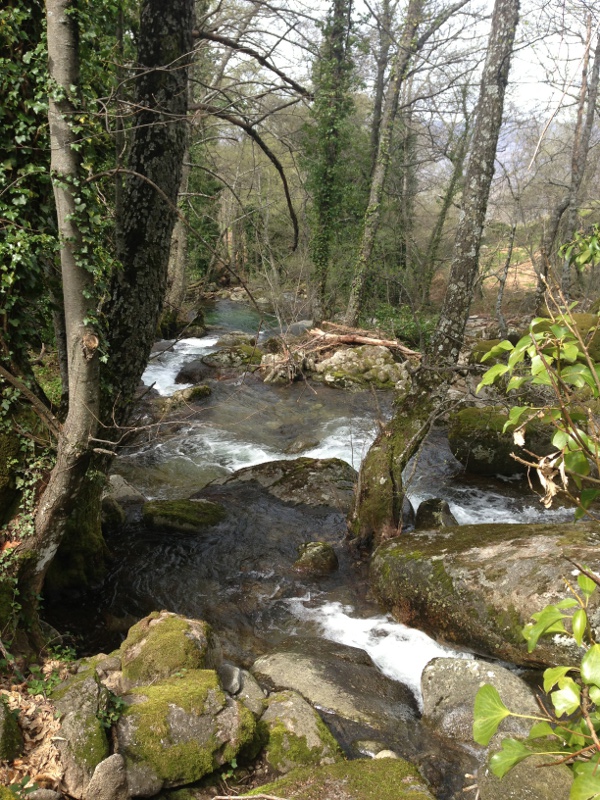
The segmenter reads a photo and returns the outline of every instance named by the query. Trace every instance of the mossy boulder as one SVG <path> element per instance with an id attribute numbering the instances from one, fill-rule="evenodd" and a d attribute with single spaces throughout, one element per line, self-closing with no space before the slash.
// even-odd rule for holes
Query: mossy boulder
<path id="1" fill-rule="evenodd" d="M 315 365 L 315 378 L 323 381 L 326 385 L 336 388 L 346 388 L 372 386 L 379 389 L 398 389 L 405 396 L 410 385 L 410 379 L 406 368 L 395 361 L 389 349 L 385 347 L 376 345 L 365 345 L 358 347 L 338 350 L 330 357 L 320 362 Z"/>
<path id="2" fill-rule="evenodd" d="M 520 447 L 516 446 L 511 432 L 504 433 L 503 428 L 508 419 L 508 414 L 504 409 L 497 407 L 470 407 L 449 415 L 448 438 L 452 452 L 468 471 L 481 475 L 509 475 L 524 474 L 528 468 L 511 457 L 512 452 L 526 460 L 531 459 Z M 555 429 L 550 423 L 534 420 L 525 427 L 526 449 L 541 456 L 553 453 L 552 440 Z"/>
<path id="3" fill-rule="evenodd" d="M 449 527 L 459 524 L 451 511 L 449 505 L 446 500 L 435 498 L 431 498 L 420 503 L 415 516 L 414 528 L 418 530 L 431 530 L 436 528 Z"/>
<path id="4" fill-rule="evenodd" d="M 342 753 L 336 741 L 314 709 L 297 693 L 292 690 L 269 695 L 267 708 L 261 719 L 261 725 L 266 728 L 268 737 L 264 751 L 265 759 L 269 767 L 276 772 L 284 774 L 298 767 L 312 765 L 331 764 L 343 759 Z"/>
<path id="5" fill-rule="evenodd" d="M 295 571 L 304 574 L 316 577 L 328 575 L 337 570 L 339 565 L 337 556 L 332 545 L 324 542 L 310 542 L 299 547 L 299 557 L 293 566 Z"/>
<path id="6" fill-rule="evenodd" d="M 56 741 L 64 771 L 63 784 L 68 794 L 77 797 L 81 797 L 90 781 L 97 766 L 109 756 L 109 747 L 105 728 L 100 720 L 101 712 L 108 708 L 109 698 L 108 691 L 97 681 L 94 672 L 93 663 L 81 665 L 77 674 L 54 690 L 52 699 L 61 718 L 61 727 Z"/>
<path id="7" fill-rule="evenodd" d="M 142 516 L 144 524 L 152 528 L 158 528 L 182 532 L 197 532 L 208 527 L 215 525 L 225 517 L 225 509 L 219 504 L 204 499 L 191 500 L 151 501 L 144 504 L 142 508 Z"/>
<path id="8" fill-rule="evenodd" d="M 127 637 L 121 645 L 120 652 L 124 683 L 129 687 L 148 684 L 156 680 L 163 680 L 179 672 L 188 670 L 211 669 L 218 667 L 222 660 L 221 648 L 208 623 L 199 620 L 189 619 L 170 612 L 162 611 L 153 613 L 141 620 L 129 630 Z"/>
<path id="9" fill-rule="evenodd" d="M 237 368 L 241 367 L 260 366 L 263 354 L 261 349 L 254 345 L 243 343 L 227 347 L 204 357 L 203 361 L 207 364 L 214 367 L 230 367 Z"/>
<path id="10" fill-rule="evenodd" d="M 347 462 L 337 458 L 319 459 L 301 457 L 293 460 L 274 461 L 238 470 L 231 476 L 216 479 L 211 485 L 230 485 L 252 481 L 256 481 L 270 493 L 281 500 L 294 504 L 305 504 L 313 506 L 327 505 L 347 514 L 352 504 L 357 473 Z"/>
<path id="11" fill-rule="evenodd" d="M 371 586 L 378 600 L 401 622 L 422 629 L 447 642 L 467 647 L 486 655 L 523 665 L 543 666 L 577 662 L 583 652 L 567 637 L 542 637 L 533 653 L 528 653 L 522 630 L 532 614 L 565 597 L 565 577 L 573 572 L 568 559 L 585 564 L 595 571 L 600 571 L 600 525 L 596 523 L 574 524 L 540 524 L 522 525 L 500 524 L 458 526 L 434 531 L 415 532 L 381 545 L 373 555 L 370 573 Z M 600 601 L 594 595 L 590 602 L 589 615 L 594 630 L 600 629 Z"/>
<path id="12" fill-rule="evenodd" d="M 221 689 L 217 673 L 212 670 L 192 670 L 162 681 L 134 689 L 123 697 L 129 705 L 117 724 L 118 751 L 125 759 L 129 788 L 132 795 L 150 796 L 165 788 L 184 786 L 199 780 L 219 767 L 232 761 L 243 748 L 250 745 L 256 735 L 256 723 L 253 715 L 244 705 L 228 697 Z"/>
<path id="13" fill-rule="evenodd" d="M 277 781 L 256 788 L 248 794 L 252 795 L 270 795 L 295 800 L 435 800 L 425 782 L 413 766 L 402 759 L 372 759 L 374 760 L 361 759 L 320 767 L 307 767 L 295 770 Z"/>
<path id="14" fill-rule="evenodd" d="M 0 761 L 11 761 L 22 753 L 24 743 L 22 734 L 16 718 L 11 712 L 4 699 L 0 697 Z"/>
<path id="15" fill-rule="evenodd" d="M 187 406 L 192 403 L 197 403 L 204 399 L 208 398 L 212 393 L 211 388 L 205 384 L 201 384 L 175 391 L 172 395 L 159 399 L 159 405 L 162 412 L 167 413 Z"/>

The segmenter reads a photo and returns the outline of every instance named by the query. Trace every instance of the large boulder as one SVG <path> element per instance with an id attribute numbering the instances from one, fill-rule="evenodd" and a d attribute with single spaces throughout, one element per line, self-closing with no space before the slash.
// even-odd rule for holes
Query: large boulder
<path id="1" fill-rule="evenodd" d="M 353 761 L 318 767 L 307 767 L 296 770 L 274 782 L 251 791 L 250 795 L 283 797 L 293 800 L 435 800 L 427 785 L 412 765 L 402 759 L 382 758 L 372 760 L 358 759 Z"/>
<path id="2" fill-rule="evenodd" d="M 342 753 L 337 743 L 315 710 L 295 691 L 285 691 L 270 695 L 267 701 L 267 708 L 261 719 L 261 725 L 267 733 L 267 740 L 264 750 L 265 759 L 269 767 L 276 772 L 284 774 L 298 767 L 310 765 L 332 764 L 342 759 Z"/>
<path id="3" fill-rule="evenodd" d="M 325 384 L 337 388 L 346 388 L 370 386 L 381 389 L 391 389 L 396 388 L 404 394 L 408 391 L 410 380 L 407 370 L 404 366 L 395 362 L 391 353 L 386 347 L 375 345 L 365 345 L 358 347 L 338 350 L 330 357 L 321 361 L 315 365 L 315 378 L 322 380 Z"/>
<path id="4" fill-rule="evenodd" d="M 153 528 L 158 528 L 182 532 L 197 532 L 220 522 L 225 517 L 225 509 L 219 504 L 204 499 L 188 500 L 152 501 L 145 503 L 142 508 L 142 516 L 144 524 Z"/>
<path id="5" fill-rule="evenodd" d="M 123 698 L 129 705 L 119 720 L 117 726 L 118 751 L 125 759 L 128 784 L 132 796 L 152 796 L 164 788 L 182 786 L 199 780 L 219 767 L 232 761 L 242 749 L 251 745 L 257 731 L 254 715 L 241 703 L 229 697 L 221 688 L 216 671 L 191 669 L 165 680 L 131 690 Z"/>
<path id="6" fill-rule="evenodd" d="M 103 761 L 97 766 L 84 794 L 83 800 L 129 800 L 131 796 L 129 790 L 124 759 L 120 754 L 113 754 Z"/>
<path id="7" fill-rule="evenodd" d="M 215 479 L 211 485 L 221 485 L 226 486 L 253 481 L 257 482 L 271 494 L 283 501 L 294 504 L 305 504 L 313 506 L 330 506 L 344 513 L 348 513 L 352 505 L 357 472 L 346 462 L 338 458 L 320 459 L 302 457 L 292 460 L 274 461 L 238 470 L 234 475 Z"/>
<path id="8" fill-rule="evenodd" d="M 531 459 L 523 449 L 515 445 L 512 433 L 502 431 L 509 417 L 505 409 L 494 407 L 477 408 L 472 407 L 463 409 L 449 416 L 448 438 L 453 455 L 462 463 L 469 472 L 481 475 L 511 475 L 524 474 L 527 470 L 526 466 L 512 458 L 511 452 L 526 460 Z M 525 431 L 527 450 L 542 456 L 554 451 L 551 440 L 556 429 L 550 424 L 535 420 L 527 424 Z"/>
<path id="9" fill-rule="evenodd" d="M 120 650 L 123 678 L 126 686 L 130 688 L 165 679 L 177 673 L 188 670 L 214 669 L 220 665 L 222 658 L 221 648 L 209 625 L 204 621 L 189 619 L 170 612 L 163 611 L 153 613 L 141 620 L 129 630 L 127 637 L 121 645 Z"/>
<path id="10" fill-rule="evenodd" d="M 425 667 L 421 681 L 424 721 L 439 733 L 453 740 L 473 746 L 474 703 L 479 687 L 489 683 L 497 689 L 502 700 L 510 710 L 520 714 L 537 716 L 540 710 L 534 694 L 524 681 L 513 672 L 499 665 L 471 659 L 449 658 L 435 658 Z M 504 735 L 526 737 L 532 724 L 531 720 L 512 716 L 504 719 L 500 724 L 499 733 Z"/>
<path id="11" fill-rule="evenodd" d="M 109 694 L 107 689 L 97 682 L 92 663 L 82 663 L 76 675 L 57 687 L 54 691 L 51 698 L 60 716 L 61 726 L 56 741 L 64 771 L 63 778 L 63 785 L 67 793 L 76 798 L 82 797 L 98 765 L 109 756 L 109 746 L 105 728 L 100 718 L 100 712 L 107 709 L 109 704 Z"/>
<path id="12" fill-rule="evenodd" d="M 524 665 L 551 665 L 576 662 L 583 653 L 569 637 L 542 637 L 533 653 L 528 653 L 522 630 L 535 612 L 565 597 L 565 576 L 573 572 L 568 560 L 585 564 L 596 572 L 600 572 L 600 525 L 596 523 L 519 525 L 501 524 L 459 526 L 435 531 L 415 532 L 381 545 L 373 556 L 370 575 L 372 588 L 379 601 L 403 623 L 421 628 L 446 641 L 464 646 L 491 656 Z M 594 630 L 600 629 L 600 600 L 593 596 L 588 611 Z"/>
<path id="13" fill-rule="evenodd" d="M 180 369 L 175 378 L 175 384 L 200 384 L 205 383 L 206 379 L 214 376 L 214 368 L 209 365 L 205 364 L 203 360 L 200 358 L 187 363 Z"/>

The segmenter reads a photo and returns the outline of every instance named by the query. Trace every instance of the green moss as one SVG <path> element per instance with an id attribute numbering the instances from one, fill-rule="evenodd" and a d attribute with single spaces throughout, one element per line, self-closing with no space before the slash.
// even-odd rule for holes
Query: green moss
<path id="1" fill-rule="evenodd" d="M 239 749 L 250 742 L 255 732 L 254 718 L 250 712 L 240 707 L 241 720 L 236 741 L 223 748 L 209 729 L 204 742 L 196 736 L 186 741 L 174 741 L 169 721 L 169 712 L 178 707 L 190 715 L 214 717 L 226 704 L 225 696 L 220 688 L 217 674 L 211 670 L 191 670 L 181 678 L 174 677 L 153 685 L 134 690 L 130 694 L 145 701 L 134 704 L 125 711 L 124 718 L 130 718 L 135 730 L 133 741 L 124 755 L 129 762 L 145 761 L 150 764 L 157 775 L 169 783 L 191 783 L 198 780 L 235 756 Z"/>
<path id="2" fill-rule="evenodd" d="M 165 615 L 161 621 L 151 626 L 147 623 L 160 616 L 158 612 L 154 613 L 132 627 L 120 649 L 122 660 L 124 677 L 134 683 L 143 683 L 160 678 L 166 678 L 181 670 L 194 670 L 203 669 L 209 666 L 206 662 L 207 651 L 212 642 L 212 632 L 207 624 L 203 623 L 207 646 L 202 650 L 198 640 L 187 635 L 189 631 L 189 623 L 181 617 Z M 136 647 L 143 641 L 143 647 Z M 136 654 L 131 658 L 131 652 Z"/>
<path id="3" fill-rule="evenodd" d="M 270 766 L 276 770 L 282 772 L 288 770 L 291 765 L 302 766 L 319 765 L 325 756 L 334 756 L 340 754 L 339 746 L 334 738 L 320 718 L 317 722 L 318 733 L 321 744 L 312 747 L 308 746 L 306 736 L 298 736 L 290 731 L 283 722 L 279 722 L 269 727 L 269 737 L 265 749 L 266 758 Z M 271 699 L 276 700 L 277 695 Z"/>
<path id="4" fill-rule="evenodd" d="M 387 759 L 367 760 L 360 759 L 317 768 L 306 767 L 292 771 L 289 775 L 267 785 L 258 787 L 248 794 L 253 795 L 270 795 L 298 800 L 323 800 L 328 797 L 338 800 L 433 800 L 422 779 L 415 768 L 407 762 L 400 759 Z"/>
<path id="5" fill-rule="evenodd" d="M 0 800 L 15 800 L 15 796 L 7 787 L 1 786 L 0 787 Z"/>
<path id="6" fill-rule="evenodd" d="M 19 726 L 15 717 L 11 712 L 4 698 L 0 698 L 0 760 L 7 760 L 11 761 L 19 755 L 23 749 L 23 738 Z"/>
<path id="7" fill-rule="evenodd" d="M 95 718 L 81 719 L 82 728 L 85 732 L 85 736 L 79 739 L 76 739 L 72 745 L 73 749 L 73 753 L 78 763 L 85 763 L 91 772 L 102 761 L 109 756 L 109 747 L 105 729 L 99 720 Z"/>
<path id="8" fill-rule="evenodd" d="M 143 504 L 142 511 L 144 523 L 152 527 L 159 527 L 170 528 L 180 531 L 193 531 L 216 524 L 225 517 L 225 509 L 219 504 L 204 500 L 193 501 L 189 500 L 173 500 L 171 501 L 153 501 Z"/>
<path id="9" fill-rule="evenodd" d="M 254 346 L 247 344 L 240 344 L 235 348 L 239 353 L 244 364 L 259 365 L 262 359 L 262 352 Z"/>
<path id="10" fill-rule="evenodd" d="M 69 517 L 63 539 L 55 557 L 47 573 L 44 586 L 46 592 L 51 596 L 71 595 L 72 590 L 80 591 L 99 582 L 105 574 L 106 545 L 102 534 L 101 523 L 102 512 L 101 499 L 105 483 L 104 475 L 95 473 L 87 476 L 79 501 Z"/>

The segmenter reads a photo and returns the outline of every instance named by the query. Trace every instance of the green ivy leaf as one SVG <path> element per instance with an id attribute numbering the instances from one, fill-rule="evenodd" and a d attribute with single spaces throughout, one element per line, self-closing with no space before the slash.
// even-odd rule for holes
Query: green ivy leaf
<path id="1" fill-rule="evenodd" d="M 473 738 L 479 744 L 486 746 L 492 737 L 496 732 L 501 721 L 511 714 L 502 701 L 496 688 L 488 684 L 480 688 L 475 698 L 474 709 Z"/>
<path id="2" fill-rule="evenodd" d="M 543 687 L 545 692 L 547 693 L 565 677 L 572 668 L 571 666 L 560 666 L 546 669 L 543 674 Z"/>
<path id="3" fill-rule="evenodd" d="M 588 762 L 578 762 L 573 765 L 573 770 L 575 777 L 570 791 L 569 800 L 600 800 L 600 768 L 598 764 L 598 759 L 595 758 Z"/>
<path id="4" fill-rule="evenodd" d="M 580 668 L 581 672 L 581 678 L 584 683 L 589 685 L 591 684 L 600 687 L 600 644 L 593 644 L 585 654 L 582 659 Z"/>
<path id="5" fill-rule="evenodd" d="M 560 689 L 551 693 L 550 697 L 554 706 L 558 718 L 564 714 L 570 715 L 579 709 L 581 700 L 581 692 L 580 688 L 572 678 L 563 678 L 559 683 Z"/>
<path id="6" fill-rule="evenodd" d="M 509 770 L 529 756 L 533 754 L 525 745 L 522 741 L 508 738 L 502 741 L 502 750 L 494 754 L 490 760 L 490 767 L 492 771 L 497 777 L 502 778 Z"/>
<path id="7" fill-rule="evenodd" d="M 572 621 L 572 629 L 573 637 L 579 646 L 583 644 L 583 639 L 587 629 L 588 621 L 587 615 L 585 609 L 579 609 L 573 614 Z"/>
<path id="8" fill-rule="evenodd" d="M 523 630 L 524 637 L 527 641 L 528 647 L 528 652 L 532 652 L 541 636 L 550 633 L 567 633 L 562 620 L 568 615 L 563 614 L 558 605 L 549 605 L 540 612 L 533 615 L 534 624 L 526 626 Z"/>
<path id="9" fill-rule="evenodd" d="M 529 733 L 527 739 L 532 740 L 548 736 L 555 736 L 556 734 L 554 730 L 548 722 L 543 721 L 533 725 Z"/>
<path id="10" fill-rule="evenodd" d="M 585 596 L 587 599 L 595 592 L 597 588 L 597 584 L 590 578 L 586 574 L 580 573 L 577 578 L 577 582 L 579 587 Z"/>

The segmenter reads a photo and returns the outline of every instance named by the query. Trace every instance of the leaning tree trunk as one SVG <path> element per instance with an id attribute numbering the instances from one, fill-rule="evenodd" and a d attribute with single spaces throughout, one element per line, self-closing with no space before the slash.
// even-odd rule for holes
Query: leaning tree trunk
<path id="1" fill-rule="evenodd" d="M 140 24 L 138 62 L 140 76 L 136 82 L 136 95 L 134 107 L 138 109 L 134 124 L 126 179 L 123 187 L 121 216 L 117 221 L 117 254 L 122 266 L 113 277 L 109 299 L 104 310 L 107 321 L 109 356 L 106 372 L 108 391 L 103 398 L 103 417 L 107 423 L 126 421 L 131 411 L 131 404 L 154 341 L 165 294 L 171 237 L 176 217 L 176 205 L 186 144 L 188 70 L 193 50 L 193 0 L 146 0 L 142 8 Z"/>
<path id="2" fill-rule="evenodd" d="M 489 194 L 493 175 L 497 144 L 502 121 L 505 92 L 519 13 L 519 0 L 496 0 L 476 113 L 471 152 L 464 183 L 461 217 L 456 235 L 450 277 L 441 314 L 431 345 L 429 355 L 436 363 L 456 363 L 463 341 L 465 328 L 478 269 L 479 253 Z"/>
<path id="3" fill-rule="evenodd" d="M 26 552 L 27 589 L 34 596 L 39 593 L 45 572 L 56 552 L 83 481 L 89 460 L 90 438 L 94 436 L 98 425 L 99 391 L 99 359 L 97 353 L 99 338 L 91 321 L 95 313 L 93 275 L 86 269 L 82 234 L 78 223 L 83 213 L 78 195 L 78 188 L 81 177 L 77 140 L 70 123 L 76 110 L 75 95 L 79 82 L 78 37 L 76 18 L 71 13 L 71 0 L 46 0 L 48 43 L 49 76 L 58 89 L 49 94 L 49 117 L 51 148 L 51 167 L 59 233 L 69 394 L 68 414 L 59 435 L 56 464 L 37 508 L 34 534 L 23 542 L 21 553 Z"/>

